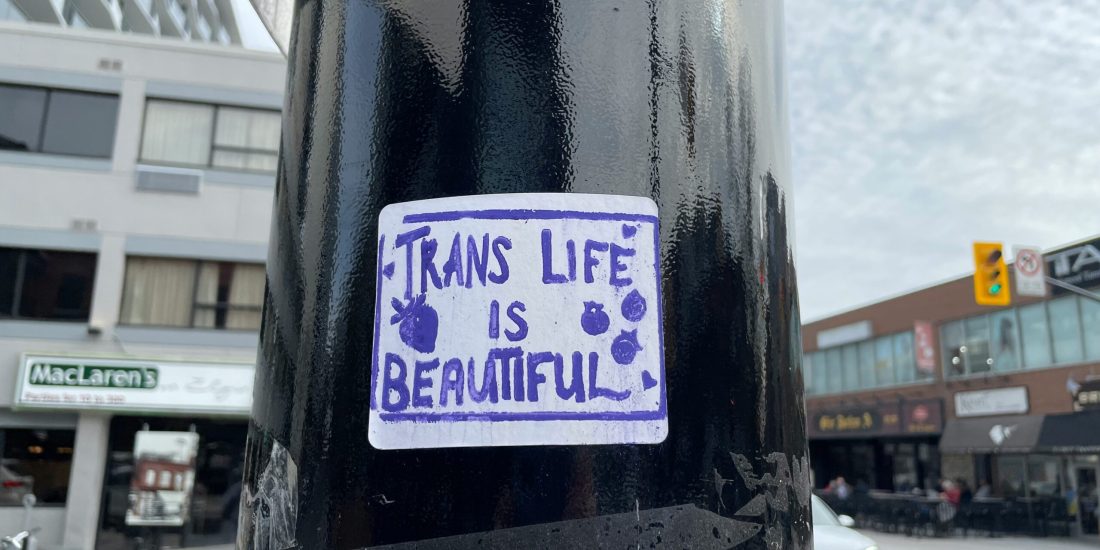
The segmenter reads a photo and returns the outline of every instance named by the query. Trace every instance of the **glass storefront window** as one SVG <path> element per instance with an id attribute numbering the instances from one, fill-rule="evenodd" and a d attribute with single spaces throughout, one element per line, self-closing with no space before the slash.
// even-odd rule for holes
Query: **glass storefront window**
<path id="1" fill-rule="evenodd" d="M 891 338 L 879 338 L 875 340 L 875 364 L 876 380 L 878 385 L 889 385 L 895 383 L 894 358 L 893 344 Z"/>
<path id="2" fill-rule="evenodd" d="M 0 429 L 0 506 L 22 506 L 23 495 L 34 494 L 39 505 L 62 504 L 66 501 L 75 435 L 74 430 L 4 429 Z"/>
<path id="3" fill-rule="evenodd" d="M 194 431 L 199 436 L 188 522 L 182 527 L 163 527 L 159 533 L 162 547 L 182 548 L 227 545 L 235 541 L 241 489 L 242 468 L 247 428 L 246 421 L 174 418 L 148 418 L 121 416 L 111 419 L 108 448 L 107 472 L 104 482 L 100 529 L 95 547 L 101 550 L 130 550 L 139 538 L 149 540 L 151 528 L 127 524 L 126 517 L 130 505 L 131 477 L 139 474 L 149 486 L 155 481 L 161 488 L 186 485 L 182 472 L 140 468 L 140 464 L 135 464 L 134 449 L 136 433 L 147 427 L 150 431 Z"/>
<path id="4" fill-rule="evenodd" d="M 875 361 L 874 352 L 874 345 L 872 341 L 865 341 L 858 344 L 858 353 L 860 368 L 860 376 L 865 387 L 873 387 L 878 385 L 875 375 L 874 368 Z"/>
<path id="5" fill-rule="evenodd" d="M 854 345 L 846 345 L 841 348 L 841 358 L 843 366 L 844 376 L 844 389 L 847 391 L 853 391 L 861 389 L 869 384 L 861 384 L 859 369 L 857 347 Z"/>
<path id="6" fill-rule="evenodd" d="M 893 336 L 893 341 L 895 354 L 894 361 L 897 380 L 900 383 L 914 382 L 916 374 L 915 358 L 913 348 L 913 332 L 905 332 Z"/>
<path id="7" fill-rule="evenodd" d="M 1100 360 L 1100 302 L 1088 299 L 1081 299 L 1080 302 L 1082 321 L 1082 330 L 1084 337 L 1085 358 L 1088 360 Z"/>
<path id="8" fill-rule="evenodd" d="M 941 328 L 940 336 L 942 359 L 946 377 L 953 377 L 960 376 L 965 374 L 965 365 L 963 359 L 963 342 L 964 338 L 962 321 L 955 321 L 944 324 Z"/>
<path id="9" fill-rule="evenodd" d="M 1060 466 L 1058 456 L 1031 455 L 1027 457 L 1029 496 L 1034 497 L 1057 497 L 1064 493 L 1061 485 Z"/>
<path id="10" fill-rule="evenodd" d="M 992 360 L 990 352 L 990 335 L 989 318 L 985 315 L 966 319 L 964 324 L 965 340 L 964 362 L 967 374 L 974 374 L 988 372 L 992 369 Z"/>
<path id="11" fill-rule="evenodd" d="M 1045 304 L 1039 303 L 1023 307 L 1018 309 L 1019 318 L 1023 347 L 1024 363 L 1026 367 L 1033 368 L 1049 366 L 1052 362 L 1050 339 Z"/>
<path id="12" fill-rule="evenodd" d="M 1047 302 L 1055 363 L 1061 364 L 1082 361 L 1084 357 L 1080 318 L 1078 314 L 1077 299 L 1074 295 Z"/>
<path id="13" fill-rule="evenodd" d="M 1025 457 L 1018 455 L 1002 455 L 994 457 L 995 475 L 993 490 L 994 495 L 1004 498 L 1017 498 L 1026 496 L 1024 491 L 1025 469 Z"/>
<path id="14" fill-rule="evenodd" d="M 1006 310 L 995 313 L 990 316 L 993 335 L 991 346 L 991 353 L 993 360 L 993 370 L 999 372 L 1013 371 L 1020 368 L 1018 327 L 1015 310 Z"/>
<path id="15" fill-rule="evenodd" d="M 824 374 L 826 391 L 829 393 L 840 393 L 843 389 L 843 375 L 841 367 L 841 353 L 839 348 L 833 348 L 825 351 L 825 369 Z"/>
<path id="16" fill-rule="evenodd" d="M 802 359 L 803 387 L 805 395 L 814 395 L 812 365 L 812 360 L 813 354 L 804 352 Z"/>

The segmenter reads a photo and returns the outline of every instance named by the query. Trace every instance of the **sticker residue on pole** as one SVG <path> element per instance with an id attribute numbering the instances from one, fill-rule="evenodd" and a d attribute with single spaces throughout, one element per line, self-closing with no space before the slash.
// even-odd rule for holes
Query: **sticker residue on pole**
<path id="1" fill-rule="evenodd" d="M 374 341 L 371 374 L 369 441 L 376 449 L 488 446 L 650 443 L 663 442 L 667 431 L 657 207 L 649 198 L 603 195 L 559 194 L 471 195 L 388 205 L 380 214 Z"/>

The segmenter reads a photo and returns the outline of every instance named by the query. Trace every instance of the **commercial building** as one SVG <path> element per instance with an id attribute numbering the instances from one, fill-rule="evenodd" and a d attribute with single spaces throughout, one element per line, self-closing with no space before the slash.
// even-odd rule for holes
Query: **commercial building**
<path id="1" fill-rule="evenodd" d="M 811 459 L 817 488 L 839 475 L 862 489 L 905 492 L 933 488 L 941 478 L 964 479 L 974 489 L 989 483 L 993 499 L 1065 499 L 1082 532 L 1096 533 L 1096 490 L 1100 460 L 1100 415 L 1089 411 L 1100 406 L 1100 301 L 1053 286 L 1044 299 L 1014 296 L 1011 307 L 976 306 L 972 277 L 962 277 L 813 322 L 802 327 Z M 1066 283 L 1094 290 L 1100 286 L 1100 238 L 1091 238 L 1043 253 L 1048 275 Z"/>
<path id="2" fill-rule="evenodd" d="M 0 477 L 0 535 L 19 531 L 23 521 L 22 498 L 29 493 L 38 497 L 32 519 L 44 548 L 131 548 L 134 537 L 159 537 L 163 544 L 182 547 L 232 542 L 264 286 L 264 269 L 275 178 L 286 62 L 280 56 L 231 46 L 239 40 L 222 1 L 148 2 L 0 0 L 0 81 Z M 186 525 L 149 527 L 126 521 L 132 486 L 189 487 L 194 481 Z M 142 431 L 197 432 L 197 450 L 160 469 L 163 480 L 146 463 L 135 486 L 135 440 Z M 156 33 L 140 26 L 129 10 L 170 7 L 185 6 L 191 40 L 183 40 L 163 13 L 156 18 Z M 75 11 L 85 24 L 40 24 L 48 17 L 26 6 Z M 168 455 L 155 449 L 142 452 L 144 462 L 163 465 Z M 109 11 L 106 22 L 93 17 L 101 7 Z M 159 514 L 163 505 L 152 501 L 145 507 Z M 194 474 L 180 471 L 193 459 Z"/>

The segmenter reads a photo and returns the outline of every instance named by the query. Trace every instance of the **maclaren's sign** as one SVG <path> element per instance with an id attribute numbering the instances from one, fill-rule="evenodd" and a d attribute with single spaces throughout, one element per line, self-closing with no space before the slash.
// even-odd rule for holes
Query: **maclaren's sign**
<path id="1" fill-rule="evenodd" d="M 129 367 L 115 366 L 91 366 L 70 362 L 35 362 L 29 365 L 28 384 L 42 386 L 60 386 L 106 388 L 151 389 L 157 387 L 158 369 L 154 366 Z"/>
<path id="2" fill-rule="evenodd" d="M 827 409 L 810 415 L 809 436 L 818 438 L 916 434 L 936 434 L 942 432 L 943 420 L 941 399 L 927 399 L 883 404 L 873 404 L 861 407 L 857 406 L 831 410 Z"/>
<path id="3" fill-rule="evenodd" d="M 23 354 L 15 387 L 14 407 L 22 409 L 73 410 L 98 410 L 122 412 L 159 412 L 171 414 L 202 414 L 244 416 L 250 412 L 254 368 L 251 364 L 227 362 L 188 362 L 120 357 L 90 357 Z"/>

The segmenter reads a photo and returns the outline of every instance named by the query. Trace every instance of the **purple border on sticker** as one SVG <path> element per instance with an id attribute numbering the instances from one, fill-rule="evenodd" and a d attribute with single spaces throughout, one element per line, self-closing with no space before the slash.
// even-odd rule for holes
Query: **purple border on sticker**
<path id="1" fill-rule="evenodd" d="M 603 421 L 649 421 L 667 418 L 667 406 L 663 314 L 663 303 L 660 261 L 659 221 L 657 216 L 641 214 L 590 212 L 569 210 L 509 209 L 484 209 L 408 214 L 402 217 L 402 223 L 448 222 L 464 219 L 507 220 L 550 219 L 649 223 L 653 225 L 654 259 L 657 300 L 657 326 L 660 351 L 660 402 L 656 410 L 572 412 L 548 411 L 513 412 L 504 411 L 423 413 L 417 412 L 377 413 L 383 422 L 410 422 L 423 423 L 458 422 L 560 421 L 596 420 Z M 371 384 L 370 409 L 377 410 L 377 382 L 380 359 L 379 353 L 382 271 L 385 235 L 379 233 L 376 275 L 376 303 Z"/>

